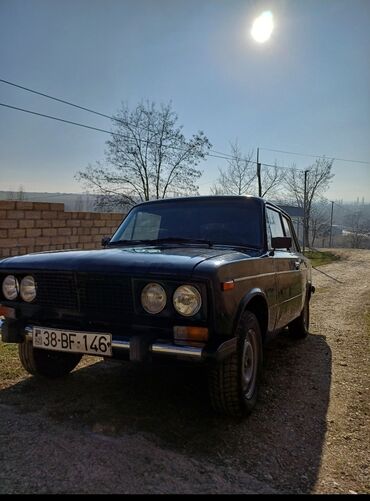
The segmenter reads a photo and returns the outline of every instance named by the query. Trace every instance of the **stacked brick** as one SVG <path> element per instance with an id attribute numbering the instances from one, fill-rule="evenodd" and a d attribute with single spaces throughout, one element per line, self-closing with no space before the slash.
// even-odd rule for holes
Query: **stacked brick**
<path id="1" fill-rule="evenodd" d="M 64 203 L 54 203 L 19 201 L 0 201 L 0 258 L 34 252 L 67 249 L 92 249 L 101 248 L 101 240 L 103 236 L 112 234 L 124 217 L 122 213 L 68 212 L 64 212 Z"/>

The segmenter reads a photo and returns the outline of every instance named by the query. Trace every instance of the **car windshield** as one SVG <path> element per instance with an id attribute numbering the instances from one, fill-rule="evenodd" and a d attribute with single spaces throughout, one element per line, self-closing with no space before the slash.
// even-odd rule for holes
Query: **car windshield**
<path id="1" fill-rule="evenodd" d="M 213 200 L 181 200 L 150 203 L 137 206 L 132 210 L 113 236 L 109 243 L 113 244 L 163 242 L 193 243 L 213 245 L 217 244 L 226 245 L 242 246 L 259 249 L 262 247 L 262 213 L 260 204 L 255 200 L 246 198 L 236 199 L 225 198 L 224 200 L 217 199 Z"/>

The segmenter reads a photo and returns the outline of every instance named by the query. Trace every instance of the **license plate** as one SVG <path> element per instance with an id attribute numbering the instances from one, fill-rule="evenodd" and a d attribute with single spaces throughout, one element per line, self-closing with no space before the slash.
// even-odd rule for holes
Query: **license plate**
<path id="1" fill-rule="evenodd" d="M 75 352 L 101 356 L 112 356 L 112 335 L 92 332 L 70 331 L 50 328 L 38 327 L 33 327 L 33 347 L 58 351 Z"/>

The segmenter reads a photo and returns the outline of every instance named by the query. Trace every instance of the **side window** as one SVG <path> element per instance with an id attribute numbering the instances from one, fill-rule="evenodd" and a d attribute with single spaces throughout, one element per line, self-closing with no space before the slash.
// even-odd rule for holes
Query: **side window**
<path id="1" fill-rule="evenodd" d="M 280 214 L 274 210 L 267 208 L 266 212 L 267 216 L 267 233 L 268 247 L 271 248 L 271 238 L 278 237 L 285 237 L 281 221 Z"/>
<path id="2" fill-rule="evenodd" d="M 285 236 L 293 238 L 292 239 L 292 248 L 296 251 L 298 251 L 295 239 L 291 229 L 291 226 L 288 220 L 285 216 L 282 215 L 282 219 L 285 233 Z"/>
<path id="3" fill-rule="evenodd" d="M 283 226 L 284 226 L 285 236 L 289 237 L 293 236 L 291 234 L 290 226 L 289 228 L 289 223 L 285 216 L 282 216 Z"/>

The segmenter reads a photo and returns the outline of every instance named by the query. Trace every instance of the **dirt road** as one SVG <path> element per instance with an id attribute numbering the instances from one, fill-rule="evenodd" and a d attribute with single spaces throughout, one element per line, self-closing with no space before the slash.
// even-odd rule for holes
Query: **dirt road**
<path id="1" fill-rule="evenodd" d="M 311 334 L 306 340 L 294 343 L 284 334 L 270 344 L 266 352 L 264 376 L 260 398 L 254 413 L 245 422 L 213 416 L 205 396 L 204 374 L 201 368 L 177 368 L 173 365 L 141 369 L 128 364 L 108 363 L 87 359 L 67 378 L 53 383 L 29 377 L 21 371 L 13 377 L 0 382 L 0 493 L 329 493 L 370 492 L 369 473 L 369 332 L 365 312 L 370 310 L 370 251 L 340 251 L 343 260 L 319 268 L 344 283 L 339 283 L 318 272 L 314 271 L 314 282 L 317 288 L 311 307 Z"/>

